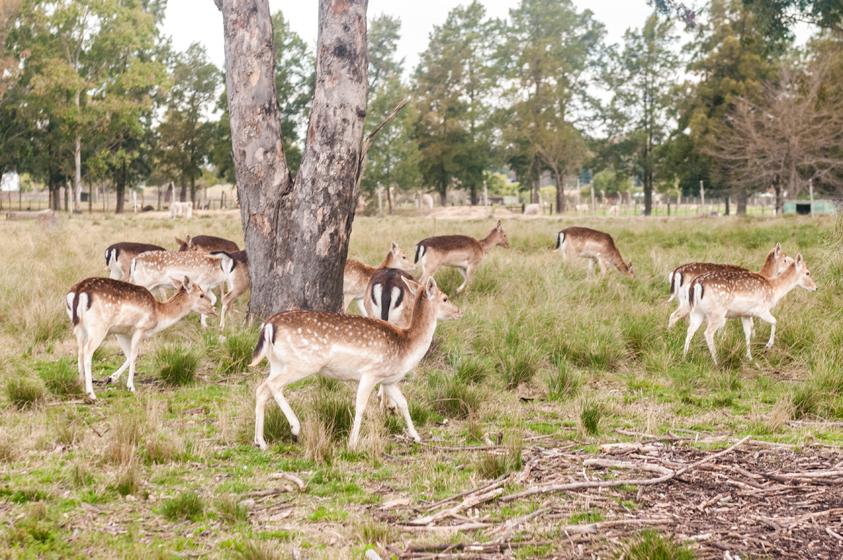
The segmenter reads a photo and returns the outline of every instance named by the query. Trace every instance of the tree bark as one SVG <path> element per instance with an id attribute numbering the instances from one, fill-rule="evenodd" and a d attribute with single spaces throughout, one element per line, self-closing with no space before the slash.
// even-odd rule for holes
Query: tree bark
<path id="1" fill-rule="evenodd" d="M 564 181 L 558 169 L 554 168 L 553 170 L 556 190 L 556 213 L 561 214 L 565 212 L 566 208 L 566 203 L 564 193 Z"/>
<path id="2" fill-rule="evenodd" d="M 736 193 L 736 215 L 741 216 L 745 216 L 747 212 L 747 207 L 748 197 L 747 192 L 743 189 L 739 189 Z"/>
<path id="3" fill-rule="evenodd" d="M 195 178 L 191 176 L 190 181 L 190 199 L 194 206 L 195 209 L 196 207 L 196 189 Z"/>
<path id="4" fill-rule="evenodd" d="M 73 182 L 74 200 L 73 208 L 74 212 L 81 212 L 81 133 L 77 130 L 74 139 L 74 178 Z M 74 100 L 78 118 L 80 110 L 81 100 L 81 91 L 76 89 Z"/>
<path id="5" fill-rule="evenodd" d="M 276 99 L 271 21 L 267 0 L 215 0 L 223 15 L 225 35 L 226 77 L 236 179 L 252 284 L 249 312 L 252 317 L 266 317 L 272 313 L 293 308 L 336 311 L 341 309 L 343 272 L 357 195 L 357 182 L 361 168 L 363 129 L 367 99 L 367 55 L 366 0 L 319 0 L 319 30 L 316 51 L 316 86 L 301 165 L 295 180 L 291 177 L 282 147 L 280 119 Z"/>
<path id="6" fill-rule="evenodd" d="M 182 181 L 180 188 L 179 201 L 184 203 L 187 199 L 187 184 Z"/>

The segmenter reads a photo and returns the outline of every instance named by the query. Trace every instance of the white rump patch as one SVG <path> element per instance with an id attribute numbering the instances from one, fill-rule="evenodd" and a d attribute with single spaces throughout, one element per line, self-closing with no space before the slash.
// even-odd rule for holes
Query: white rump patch
<path id="1" fill-rule="evenodd" d="M 69 318 L 72 322 L 72 308 L 73 304 L 74 292 L 69 292 L 66 296 L 66 310 Z"/>

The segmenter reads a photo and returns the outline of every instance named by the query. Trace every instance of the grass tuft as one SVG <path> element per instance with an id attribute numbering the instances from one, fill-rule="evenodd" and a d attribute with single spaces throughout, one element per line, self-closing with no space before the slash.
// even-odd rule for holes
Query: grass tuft
<path id="1" fill-rule="evenodd" d="M 588 399 L 581 403 L 579 415 L 579 425 L 582 431 L 587 434 L 593 436 L 599 433 L 600 422 L 605 412 L 605 408 L 602 404 L 592 400 Z"/>
<path id="2" fill-rule="evenodd" d="M 450 418 L 461 419 L 470 417 L 480 408 L 481 398 L 478 389 L 443 373 L 439 372 L 429 375 L 427 396 L 431 408 L 437 412 Z"/>
<path id="3" fill-rule="evenodd" d="M 173 386 L 181 386 L 189 384 L 194 381 L 199 362 L 198 356 L 192 350 L 179 346 L 166 346 L 158 351 L 155 356 L 156 367 L 159 373 L 159 377 L 166 383 Z"/>
<path id="4" fill-rule="evenodd" d="M 219 498 L 216 503 L 216 510 L 221 520 L 229 524 L 235 524 L 240 522 L 244 522 L 248 520 L 248 509 L 238 500 L 236 496 L 230 495 L 224 495 Z"/>
<path id="5" fill-rule="evenodd" d="M 172 521 L 186 520 L 193 521 L 197 521 L 202 517 L 204 510 L 204 504 L 200 496 L 196 493 L 192 491 L 186 491 L 173 498 L 165 500 L 161 508 L 161 513 L 168 519 Z"/>
<path id="6" fill-rule="evenodd" d="M 56 396 L 78 395 L 82 393 L 82 387 L 79 382 L 77 368 L 69 359 L 64 358 L 54 362 L 42 362 L 35 365 L 36 370 L 50 393 Z"/>
<path id="7" fill-rule="evenodd" d="M 238 544 L 234 551 L 234 558 L 238 560 L 280 560 L 284 557 L 278 550 L 277 545 L 271 542 L 253 541 Z"/>
<path id="8" fill-rule="evenodd" d="M 693 560 L 695 556 L 691 550 L 686 547 L 675 542 L 669 538 L 664 537 L 654 531 L 648 530 L 642 532 L 623 552 L 623 558 L 630 560 Z"/>
<path id="9" fill-rule="evenodd" d="M 24 377 L 13 377 L 8 380 L 6 384 L 6 393 L 9 400 L 13 405 L 19 409 L 30 409 L 40 402 L 44 400 L 45 396 L 44 386 L 36 380 Z"/>
<path id="10" fill-rule="evenodd" d="M 218 368 L 221 373 L 237 373 L 246 371 L 251 359 L 251 355 L 255 345 L 256 337 L 256 333 L 250 330 L 228 333 L 221 346 L 221 351 L 218 363 Z"/>
<path id="11" fill-rule="evenodd" d="M 557 360 L 556 369 L 549 374 L 546 381 L 548 393 L 548 399 L 554 401 L 560 401 L 569 399 L 576 395 L 579 390 L 582 383 L 581 377 L 563 360 Z"/>

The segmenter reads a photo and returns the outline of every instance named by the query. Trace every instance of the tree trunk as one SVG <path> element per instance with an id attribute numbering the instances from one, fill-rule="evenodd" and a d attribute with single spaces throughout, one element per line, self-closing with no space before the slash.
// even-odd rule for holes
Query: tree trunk
<path id="1" fill-rule="evenodd" d="M 74 212 L 81 212 L 81 133 L 77 129 L 74 140 L 74 179 L 73 183 L 74 197 Z M 75 92 L 74 101 L 78 119 L 80 111 L 81 101 L 81 92 L 78 88 Z"/>
<path id="2" fill-rule="evenodd" d="M 447 187 L 443 184 L 439 187 L 438 191 L 440 196 L 440 205 L 443 207 L 447 206 Z"/>
<path id="3" fill-rule="evenodd" d="M 69 212 L 70 208 L 69 204 L 69 200 L 70 186 L 65 182 L 63 186 L 64 200 L 64 211 Z"/>
<path id="4" fill-rule="evenodd" d="M 725 200 L 725 215 L 728 216 L 730 215 L 730 195 L 726 193 Z"/>
<path id="5" fill-rule="evenodd" d="M 125 163 L 124 163 L 116 184 L 116 208 L 115 212 L 118 214 L 123 213 L 124 209 L 125 192 L 126 184 L 126 176 Z"/>
<path id="6" fill-rule="evenodd" d="M 472 184 L 469 189 L 470 197 L 470 203 L 473 207 L 474 206 L 478 204 L 478 199 L 477 186 L 476 184 Z"/>
<path id="7" fill-rule="evenodd" d="M 743 189 L 741 189 L 736 192 L 736 215 L 741 216 L 745 216 L 747 212 L 747 207 L 748 197 L 747 192 Z"/>
<path id="8" fill-rule="evenodd" d="M 556 193 L 556 214 L 562 214 L 566 209 L 566 205 L 564 193 L 564 186 L 563 179 L 560 175 L 559 170 L 554 168 L 553 172 L 555 181 Z"/>
<path id="9" fill-rule="evenodd" d="M 391 195 L 392 189 L 389 185 L 386 189 L 387 198 L 388 214 L 392 215 L 393 211 L 393 205 Z"/>
<path id="10" fill-rule="evenodd" d="M 646 170 L 644 180 L 644 215 L 649 217 L 652 213 L 653 199 L 653 176 L 650 170 Z"/>
<path id="11" fill-rule="evenodd" d="M 263 318 L 271 313 L 294 308 L 336 311 L 341 309 L 343 273 L 357 195 L 356 186 L 361 167 L 363 128 L 367 103 L 367 55 L 366 0 L 319 0 L 319 30 L 316 51 L 316 85 L 300 169 L 293 181 L 283 151 L 274 79 L 273 41 L 268 0 L 215 0 L 222 12 L 225 32 L 226 78 L 236 179 L 252 284 L 249 315 Z"/>
<path id="12" fill-rule="evenodd" d="M 184 203 L 187 199 L 187 184 L 182 181 L 180 188 L 179 201 Z"/>
<path id="13" fill-rule="evenodd" d="M 49 192 L 50 208 L 55 211 L 60 211 L 60 207 L 61 203 L 60 198 L 60 187 L 55 184 L 51 184 L 48 188 Z"/>
<path id="14" fill-rule="evenodd" d="M 196 189 L 195 178 L 191 176 L 190 181 L 190 199 L 192 202 L 194 206 L 195 209 L 196 207 Z"/>

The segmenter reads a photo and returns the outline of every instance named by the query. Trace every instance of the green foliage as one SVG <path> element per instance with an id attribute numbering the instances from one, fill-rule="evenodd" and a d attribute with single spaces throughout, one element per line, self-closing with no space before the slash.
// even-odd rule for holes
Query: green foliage
<path id="1" fill-rule="evenodd" d="M 642 532 L 623 552 L 622 557 L 631 560 L 693 560 L 695 556 L 690 549 L 667 538 L 660 535 L 654 531 L 648 530 Z"/>
<path id="2" fill-rule="evenodd" d="M 161 513 L 168 519 L 172 521 L 186 520 L 193 521 L 197 521 L 202 517 L 204 510 L 204 504 L 200 496 L 196 492 L 188 491 L 182 493 L 175 497 L 165 500 L 161 507 Z"/>
<path id="3" fill-rule="evenodd" d="M 156 367 L 159 372 L 159 376 L 166 384 L 177 386 L 191 384 L 194 380 L 196 371 L 198 367 L 199 359 L 195 352 L 189 349 L 178 346 L 166 346 L 158 351 L 155 356 Z"/>
<path id="4" fill-rule="evenodd" d="M 472 415 L 480 407 L 481 399 L 478 389 L 442 372 L 432 373 L 428 376 L 427 399 L 432 409 L 450 418 L 466 418 Z"/>
<path id="5" fill-rule="evenodd" d="M 7 380 L 6 385 L 6 393 L 9 400 L 13 405 L 20 409 L 24 409 L 31 408 L 44 399 L 45 395 L 44 386 L 37 381 L 26 377 L 14 377 Z"/>
<path id="6" fill-rule="evenodd" d="M 64 358 L 54 362 L 40 362 L 35 365 L 35 368 L 50 393 L 57 396 L 76 395 L 82 393 L 82 387 L 79 382 L 78 374 L 76 364 L 71 362 L 70 359 Z"/>

